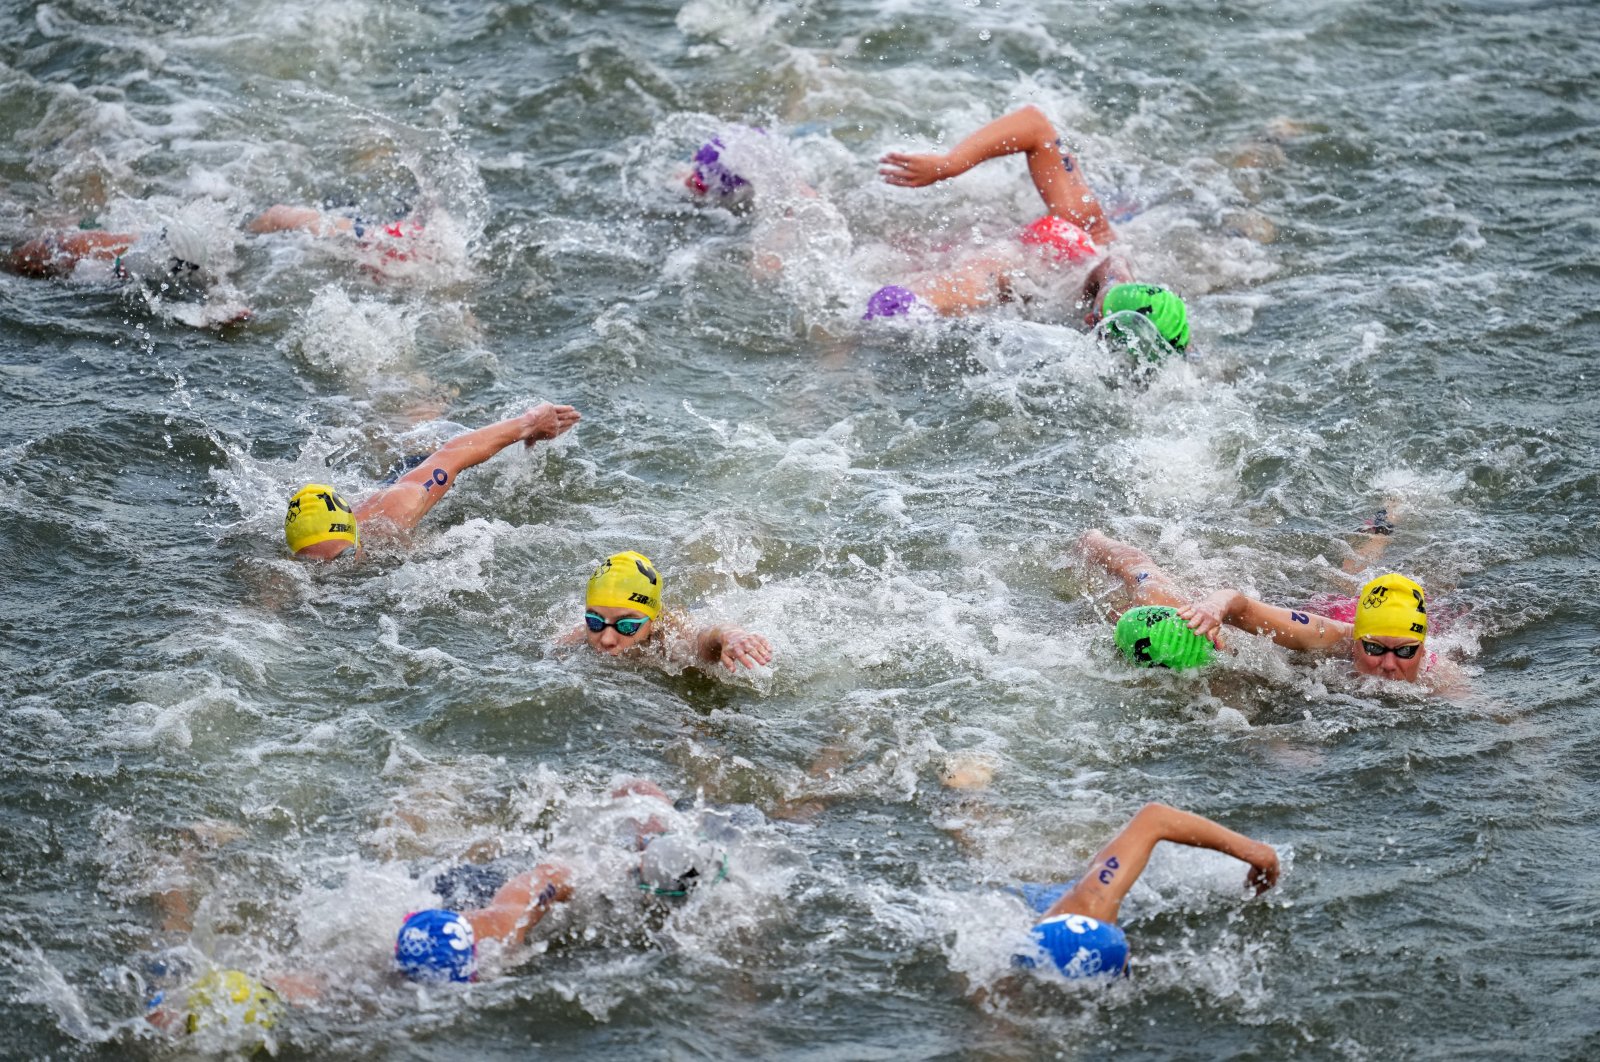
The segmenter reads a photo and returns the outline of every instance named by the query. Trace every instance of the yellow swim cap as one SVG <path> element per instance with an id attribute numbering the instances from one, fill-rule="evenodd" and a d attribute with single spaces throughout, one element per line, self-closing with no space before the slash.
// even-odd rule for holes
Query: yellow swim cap
<path id="1" fill-rule="evenodd" d="M 282 1003 L 277 994 L 258 980 L 238 970 L 211 970 L 192 986 L 188 992 L 185 1025 L 188 1032 L 193 1033 L 203 1027 L 255 1026 L 262 1029 L 271 1028 L 282 1010 Z"/>
<path id="2" fill-rule="evenodd" d="M 359 539 L 356 522 L 350 507 L 330 486 L 322 484 L 308 484 L 293 495 L 288 504 L 285 522 L 285 535 L 291 551 L 297 553 L 309 546 L 328 540 L 341 540 L 359 548 Z"/>
<path id="3" fill-rule="evenodd" d="M 1419 584 L 1399 574 L 1391 573 L 1374 578 L 1362 588 L 1354 619 L 1354 635 L 1357 639 L 1371 636 L 1412 637 L 1422 640 L 1426 638 L 1427 622 L 1424 591 Z"/>
<path id="4" fill-rule="evenodd" d="M 609 557 L 596 568 L 587 583 L 586 604 L 592 606 L 625 608 L 639 611 L 653 621 L 659 614 L 663 581 L 648 558 L 634 551 L 625 551 Z"/>

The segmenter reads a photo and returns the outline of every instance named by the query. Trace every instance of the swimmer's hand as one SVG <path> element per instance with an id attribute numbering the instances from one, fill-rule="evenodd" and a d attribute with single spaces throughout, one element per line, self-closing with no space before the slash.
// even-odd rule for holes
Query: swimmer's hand
<path id="1" fill-rule="evenodd" d="M 737 663 L 742 663 L 748 668 L 770 664 L 775 654 L 766 637 L 735 627 L 720 628 L 721 648 L 719 656 L 721 664 L 731 672 L 737 671 Z"/>
<path id="2" fill-rule="evenodd" d="M 517 419 L 518 436 L 529 448 L 538 440 L 552 439 L 569 430 L 579 422 L 581 416 L 574 407 L 567 405 L 556 405 L 546 402 L 529 410 Z"/>
<path id="3" fill-rule="evenodd" d="M 1246 885 L 1254 895 L 1259 895 L 1275 885 L 1279 877 L 1279 861 L 1276 851 L 1270 846 L 1263 843 L 1253 842 L 1256 850 L 1247 856 L 1252 868 L 1247 876 Z"/>
<path id="4" fill-rule="evenodd" d="M 1207 638 L 1219 649 L 1226 648 L 1220 632 L 1230 612 L 1235 590 L 1220 590 L 1204 599 L 1179 607 L 1177 613 L 1195 632 Z"/>
<path id="5" fill-rule="evenodd" d="M 908 154 L 891 152 L 881 157 L 879 173 L 887 184 L 901 187 L 918 188 L 957 176 L 966 169 L 951 160 L 949 156 L 941 154 Z"/>

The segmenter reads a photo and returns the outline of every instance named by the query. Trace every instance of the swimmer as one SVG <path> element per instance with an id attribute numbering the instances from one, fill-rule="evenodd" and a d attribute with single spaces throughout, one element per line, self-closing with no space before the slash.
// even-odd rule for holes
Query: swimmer
<path id="1" fill-rule="evenodd" d="M 684 898 L 701 886 L 729 880 L 729 853 L 743 842 L 747 831 L 761 827 L 768 820 L 751 804 L 702 804 L 695 795 L 675 800 L 662 788 L 648 779 L 626 778 L 611 787 L 608 803 L 589 808 L 590 827 L 578 826 L 574 833 L 585 838 L 578 850 L 591 852 L 588 842 L 602 837 L 631 853 L 630 885 L 650 897 Z M 496 863 L 466 862 L 436 877 L 432 887 L 445 906 L 419 922 L 446 958 L 455 957 L 462 949 L 449 948 L 449 938 L 485 940 L 482 911 L 459 911 L 470 902 L 484 902 L 491 893 L 496 897 L 486 908 L 508 907 L 506 875 Z M 569 898 L 569 888 L 549 902 Z M 466 980 L 465 972 L 441 979 Z M 458 918 L 471 923 L 470 928 L 459 925 Z"/>
<path id="2" fill-rule="evenodd" d="M 520 415 L 458 436 L 383 489 L 352 508 L 330 485 L 310 484 L 297 491 L 289 501 L 284 525 L 287 544 L 296 557 L 327 561 L 349 554 L 359 558 L 362 552 L 361 530 L 392 540 L 412 529 L 443 498 L 463 470 L 482 463 L 518 441 L 530 448 L 536 441 L 553 439 L 577 425 L 581 415 L 572 407 L 545 402 Z"/>
<path id="3" fill-rule="evenodd" d="M 48 232 L 13 248 L 3 260 L 7 271 L 34 278 L 63 278 L 73 276 L 81 262 L 105 263 L 110 274 L 120 280 L 138 279 L 184 289 L 200 289 L 212 282 L 211 256 L 204 233 L 195 225 L 176 217 L 153 232 L 115 233 L 92 228 Z"/>
<path id="4" fill-rule="evenodd" d="M 195 874 L 201 849 L 222 849 L 243 835 L 241 830 L 226 823 L 202 819 L 174 832 L 182 874 L 177 882 L 167 879 L 151 897 L 160 917 L 160 929 L 170 946 L 172 935 L 182 935 L 186 942 L 143 957 L 132 975 L 145 995 L 145 1021 L 165 1032 L 178 1035 L 205 1033 L 254 1046 L 262 1045 L 288 1005 L 308 1004 L 323 994 L 322 980 L 310 972 L 278 968 L 255 974 L 214 963 L 208 955 L 217 942 L 208 938 L 205 955 L 189 939 L 194 932 Z"/>
<path id="5" fill-rule="evenodd" d="M 404 261 L 412 254 L 411 243 L 424 233 L 426 227 L 415 215 L 404 209 L 385 220 L 368 219 L 353 210 L 346 212 L 324 212 L 313 208 L 276 204 L 245 222 L 245 231 L 256 235 L 300 231 L 320 238 L 347 236 L 353 238 L 361 248 L 377 248 L 385 261 Z"/>
<path id="6" fill-rule="evenodd" d="M 694 200 L 740 213 L 744 212 L 754 203 L 756 192 L 755 173 L 758 169 L 762 176 L 762 194 L 782 200 L 819 198 L 817 191 L 795 174 L 796 166 L 783 139 L 771 137 L 762 127 L 729 125 L 721 133 L 702 143 L 690 160 L 690 168 L 681 182 Z"/>
<path id="7" fill-rule="evenodd" d="M 717 136 L 702 144 L 691 159 L 692 167 L 684 179 L 683 185 L 695 199 L 733 210 L 744 209 L 751 202 L 754 192 L 753 184 L 732 164 L 727 143 L 722 136 Z M 729 132 L 742 138 L 751 132 L 765 136 L 765 130 L 734 127 Z"/>
<path id="8" fill-rule="evenodd" d="M 478 948 L 488 941 L 507 949 L 519 946 L 555 903 L 567 900 L 572 896 L 571 870 L 562 864 L 544 863 L 505 882 L 484 907 L 460 911 L 435 908 L 410 913 L 405 919 L 396 937 L 395 958 L 396 968 L 410 980 L 427 983 L 476 981 L 479 975 Z"/>
<path id="9" fill-rule="evenodd" d="M 1296 650 L 1350 654 L 1358 674 L 1438 687 L 1453 668 L 1442 667 L 1438 655 L 1424 649 L 1429 624 L 1423 587 L 1404 576 L 1390 572 L 1366 582 L 1346 619 L 1270 605 L 1227 587 L 1195 602 L 1184 596 L 1170 577 L 1140 549 L 1117 541 L 1094 529 L 1083 535 L 1078 546 L 1083 556 L 1121 579 L 1138 605 L 1168 605 L 1195 631 L 1222 649 L 1221 627 L 1225 624 L 1253 634 L 1265 634 L 1281 646 Z"/>
<path id="10" fill-rule="evenodd" d="M 155 1027 L 171 1034 L 224 1033 L 232 1038 L 243 1039 L 253 1046 L 264 1044 L 268 1032 L 281 1019 L 286 1002 L 308 1002 L 316 993 L 291 994 L 275 979 L 262 979 L 238 969 L 210 967 L 179 987 L 156 989 L 147 1002 L 146 1020 Z M 157 967 L 165 972 L 189 969 L 176 963 L 168 965 L 157 959 Z"/>
<path id="11" fill-rule="evenodd" d="M 1277 852 L 1270 846 L 1227 829 L 1202 816 L 1157 803 L 1145 805 L 1093 858 L 1083 876 L 1063 887 L 1024 890 L 1025 896 L 1043 917 L 1032 928 L 1039 949 L 1068 979 L 1122 975 L 1128 970 L 1129 952 L 1126 936 L 1117 924 L 1121 903 L 1144 870 L 1156 845 L 1163 841 L 1219 851 L 1251 865 L 1244 885 L 1257 895 L 1274 886 L 1280 873 Z M 1021 960 L 1032 966 L 1032 955 Z"/>
<path id="12" fill-rule="evenodd" d="M 192 327 L 207 328 L 243 323 L 252 313 L 224 278 L 227 250 L 214 251 L 205 231 L 204 219 L 193 216 L 194 206 L 155 229 L 143 232 L 110 232 L 91 227 L 49 231 L 14 247 L 0 258 L 0 268 L 20 276 L 41 279 L 113 280 L 137 285 L 153 306 L 159 303 L 170 317 Z"/>
<path id="13" fill-rule="evenodd" d="M 1063 148 L 1058 132 L 1040 109 L 1029 104 L 978 129 L 945 154 L 886 153 L 880 160 L 884 182 L 898 187 L 919 188 L 955 177 L 988 160 L 1020 152 L 1026 156 L 1030 177 L 1048 212 L 1021 232 L 1021 243 L 1038 249 L 1058 263 L 1086 262 L 1096 257 L 1116 238 L 1115 231 L 1072 154 Z M 871 296 L 865 319 L 903 315 L 922 303 L 944 317 L 964 315 L 1014 298 L 1013 272 L 1019 261 L 1013 252 L 984 254 L 955 270 L 909 287 L 890 285 Z M 1181 353 L 1190 343 L 1186 305 L 1166 288 L 1138 284 L 1129 263 L 1114 254 L 1101 261 L 1086 279 L 1078 302 L 1089 309 L 1084 323 L 1093 326 L 1106 316 L 1125 310 L 1148 315 L 1166 341 Z"/>
<path id="14" fill-rule="evenodd" d="M 747 669 L 770 664 L 775 654 L 767 638 L 732 625 L 698 627 L 682 612 L 662 610 L 664 580 L 649 558 L 631 550 L 610 556 L 597 567 L 587 583 L 584 624 L 562 638 L 563 645 L 585 641 L 592 649 L 611 657 L 652 649 L 666 658 L 692 665 L 719 664 L 733 672 L 741 662 Z"/>
<path id="15" fill-rule="evenodd" d="M 47 232 L 12 248 L 3 261 L 6 271 L 23 276 L 35 278 L 61 278 L 71 276 L 80 262 L 87 260 L 111 263 L 114 272 L 116 263 L 139 239 L 138 233 L 114 233 L 95 230 L 64 230 Z M 174 269 L 199 268 L 196 264 L 174 258 Z"/>

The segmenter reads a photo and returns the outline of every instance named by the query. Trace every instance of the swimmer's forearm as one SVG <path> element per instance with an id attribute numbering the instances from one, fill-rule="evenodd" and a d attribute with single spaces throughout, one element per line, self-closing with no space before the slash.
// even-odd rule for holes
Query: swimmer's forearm
<path id="1" fill-rule="evenodd" d="M 1277 607 L 1236 593 L 1232 625 L 1256 634 L 1268 635 L 1277 645 L 1294 650 L 1318 650 L 1331 648 L 1349 636 L 1349 626 L 1314 613 Z"/>
<path id="2" fill-rule="evenodd" d="M 461 471 L 484 462 L 522 437 L 521 417 L 505 420 L 464 434 L 449 441 L 389 487 L 356 507 L 357 522 L 378 519 L 386 520 L 402 530 L 413 529 L 450 489 Z"/>
<path id="3" fill-rule="evenodd" d="M 953 271 L 939 275 L 911 289 L 940 316 L 961 316 L 994 304 L 998 264 L 985 257 Z"/>
<path id="4" fill-rule="evenodd" d="M 1041 110 L 1030 104 L 994 120 L 968 135 L 945 155 L 946 166 L 941 178 L 956 176 L 987 160 L 1012 154 L 1029 152 L 1054 141 L 1056 137 L 1055 129 Z"/>
<path id="5" fill-rule="evenodd" d="M 724 630 L 721 626 L 714 626 L 700 632 L 696 637 L 696 657 L 703 663 L 719 663 L 723 651 L 725 635 Z"/>
<path id="6" fill-rule="evenodd" d="M 1227 828 L 1202 816 L 1157 804 L 1160 809 L 1159 827 L 1162 840 L 1219 851 L 1248 864 L 1253 868 L 1246 883 L 1258 893 L 1275 885 L 1279 872 L 1279 863 L 1276 851 L 1271 846 Z"/>
<path id="7" fill-rule="evenodd" d="M 555 864 L 545 864 L 514 877 L 497 891 L 487 907 L 462 913 L 471 924 L 477 941 L 493 939 L 508 943 L 518 943 L 529 929 L 538 923 L 553 904 L 571 896 L 570 872 L 566 867 Z"/>
<path id="8" fill-rule="evenodd" d="M 1238 590 L 1231 588 L 1222 588 L 1205 597 L 1204 603 L 1212 608 L 1224 623 L 1245 629 L 1246 617 L 1251 600 Z"/>
<path id="9" fill-rule="evenodd" d="M 259 234 L 298 230 L 320 237 L 351 231 L 353 224 L 349 218 L 330 218 L 313 208 L 288 206 L 277 204 L 247 222 L 244 227 L 247 232 Z"/>

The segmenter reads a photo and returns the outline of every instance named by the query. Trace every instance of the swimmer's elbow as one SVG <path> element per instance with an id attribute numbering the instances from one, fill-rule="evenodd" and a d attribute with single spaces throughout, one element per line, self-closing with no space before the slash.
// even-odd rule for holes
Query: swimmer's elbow
<path id="1" fill-rule="evenodd" d="M 1167 824 L 1173 816 L 1175 809 L 1168 805 L 1158 802 L 1149 802 L 1144 805 L 1134 817 L 1132 824 L 1159 829 Z"/>
<path id="2" fill-rule="evenodd" d="M 1028 128 L 1034 139 L 1042 143 L 1047 143 L 1056 139 L 1057 135 L 1054 127 L 1050 120 L 1043 110 L 1036 105 L 1029 103 L 1018 109 L 1015 113 L 1021 118 L 1028 123 Z"/>

